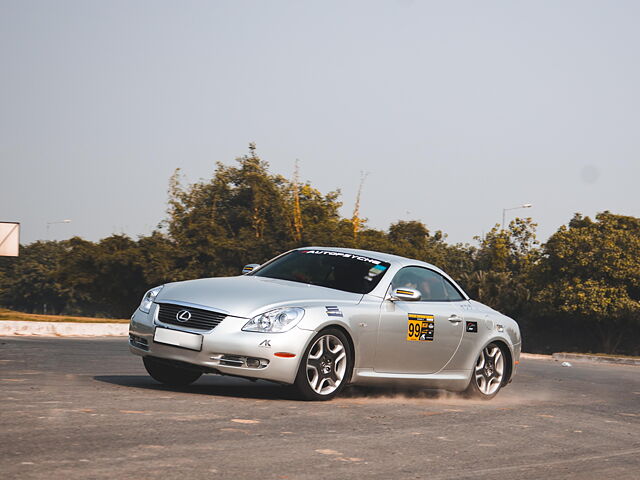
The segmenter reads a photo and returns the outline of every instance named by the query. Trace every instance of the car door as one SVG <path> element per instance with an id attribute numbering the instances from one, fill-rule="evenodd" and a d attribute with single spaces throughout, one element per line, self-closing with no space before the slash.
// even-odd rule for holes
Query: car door
<path id="1" fill-rule="evenodd" d="M 417 301 L 391 300 L 387 299 L 383 301 L 381 308 L 374 369 L 378 372 L 387 373 L 426 374 L 438 372 L 448 363 L 459 346 L 464 329 L 464 313 L 469 303 L 447 279 L 437 272 L 427 268 L 412 266 L 401 269 L 393 279 L 389 291 L 396 288 L 410 288 L 421 292 L 421 299 Z"/>

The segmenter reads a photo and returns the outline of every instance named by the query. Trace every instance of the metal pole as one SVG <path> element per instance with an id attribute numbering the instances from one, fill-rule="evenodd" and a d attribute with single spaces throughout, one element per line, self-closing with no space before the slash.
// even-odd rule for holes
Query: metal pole
<path id="1" fill-rule="evenodd" d="M 503 208 L 502 218 L 501 231 L 504 231 L 504 227 L 506 219 L 506 211 L 509 210 L 522 209 L 527 208 L 531 208 L 533 205 L 529 203 L 520 206 L 508 208 Z"/>
<path id="2" fill-rule="evenodd" d="M 46 222 L 46 229 L 47 235 L 46 233 L 47 239 L 48 240 L 50 240 L 50 225 L 55 224 L 66 224 L 71 223 L 71 220 L 70 219 L 66 219 L 62 221 Z"/>

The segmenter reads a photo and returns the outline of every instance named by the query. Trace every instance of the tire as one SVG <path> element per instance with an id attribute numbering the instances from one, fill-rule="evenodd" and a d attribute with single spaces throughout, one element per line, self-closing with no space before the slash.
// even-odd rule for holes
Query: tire
<path id="1" fill-rule="evenodd" d="M 324 401 L 334 398 L 350 381 L 353 365 L 351 347 L 346 335 L 340 330 L 335 328 L 328 328 L 314 336 L 301 359 L 296 379 L 294 384 L 299 394 L 306 400 Z"/>
<path id="2" fill-rule="evenodd" d="M 506 358 L 504 348 L 495 343 L 489 343 L 480 353 L 475 363 L 469 385 L 465 391 L 465 395 L 472 398 L 487 400 L 494 398 L 498 393 L 503 385 L 505 380 L 506 364 L 505 366 Z"/>
<path id="3" fill-rule="evenodd" d="M 157 381 L 168 386 L 177 387 L 181 387 L 186 386 L 196 381 L 202 374 L 202 372 L 181 367 L 149 357 L 143 357 L 143 363 L 149 375 Z"/>

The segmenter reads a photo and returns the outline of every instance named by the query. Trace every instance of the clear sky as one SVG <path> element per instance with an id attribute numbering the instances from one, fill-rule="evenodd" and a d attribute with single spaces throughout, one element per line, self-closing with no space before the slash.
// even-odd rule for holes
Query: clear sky
<path id="1" fill-rule="evenodd" d="M 501 221 L 502 209 L 532 202 L 534 208 L 509 213 L 532 215 L 544 240 L 576 212 L 592 215 L 603 210 L 640 217 L 640 27 L 640 2 L 634 1 L 318 1 L 58 1 L 0 0 L 0 220 L 21 222 L 23 244 L 47 237 L 46 223 L 70 218 L 73 223 L 50 225 L 51 240 L 78 235 L 94 241 L 114 233 L 147 234 L 165 217 L 168 177 L 179 166 L 190 181 L 211 177 L 216 161 L 231 164 L 253 141 L 273 172 L 291 177 L 295 159 L 300 159 L 300 176 L 324 192 L 341 188 L 345 216 L 351 216 L 361 171 L 370 172 L 363 189 L 361 211 L 372 227 L 384 228 L 397 219 L 420 219 L 432 230 L 445 230 L 451 242 L 468 242 Z"/>

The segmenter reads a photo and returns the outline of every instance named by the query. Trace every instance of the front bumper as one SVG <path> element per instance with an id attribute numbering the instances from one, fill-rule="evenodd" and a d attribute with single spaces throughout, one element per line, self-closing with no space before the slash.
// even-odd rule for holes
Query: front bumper
<path id="1" fill-rule="evenodd" d="M 196 365 L 206 371 L 213 371 L 223 374 L 275 381 L 290 384 L 294 382 L 297 374 L 299 362 L 314 332 L 296 327 L 285 333 L 266 333 L 246 332 L 241 330 L 248 319 L 228 316 L 212 330 L 207 332 L 183 329 L 174 325 L 163 324 L 157 320 L 158 305 L 154 304 L 148 315 L 138 309 L 131 318 L 129 331 L 130 335 L 129 344 L 130 351 L 136 355 L 153 357 Z M 196 351 L 154 342 L 154 332 L 157 327 L 202 334 L 202 350 Z M 287 353 L 295 356 L 286 358 L 274 355 L 278 353 Z M 248 366 L 245 359 L 262 360 L 261 362 L 250 361 L 255 366 Z"/>

